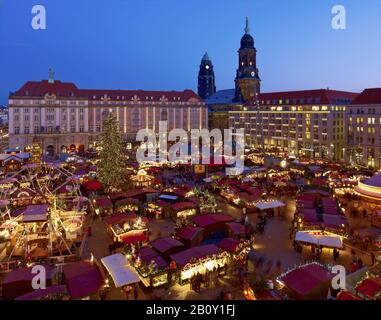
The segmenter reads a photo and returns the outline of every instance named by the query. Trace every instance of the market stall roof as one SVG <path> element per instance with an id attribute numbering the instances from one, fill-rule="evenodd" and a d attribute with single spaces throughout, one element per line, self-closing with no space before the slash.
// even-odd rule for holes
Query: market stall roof
<path id="1" fill-rule="evenodd" d="M 381 278 L 379 277 L 377 278 L 370 278 L 366 279 L 356 286 L 356 291 L 362 294 L 367 297 L 372 299 L 381 293 Z"/>
<path id="2" fill-rule="evenodd" d="M 23 213 L 23 222 L 42 222 L 47 220 L 47 211 L 49 207 L 49 204 L 44 204 L 40 205 L 28 205 Z"/>
<path id="3" fill-rule="evenodd" d="M 149 264 L 153 261 L 159 269 L 160 268 L 166 268 L 168 265 L 166 261 L 153 249 L 149 247 L 145 246 L 147 247 L 142 247 L 137 250 L 136 255 L 143 261 L 148 264 Z"/>
<path id="4" fill-rule="evenodd" d="M 350 301 L 351 300 L 362 300 L 361 298 L 352 293 L 348 291 L 342 291 L 337 295 L 336 300 Z"/>
<path id="5" fill-rule="evenodd" d="M 210 245 L 205 245 L 194 247 L 178 253 L 171 255 L 170 258 L 179 266 L 184 266 L 188 263 L 194 258 L 195 259 L 199 259 L 203 258 L 217 254 L 220 250 L 217 246 L 213 244 L 208 244 Z"/>
<path id="6" fill-rule="evenodd" d="M 2 298 L 8 300 L 14 299 L 21 296 L 34 291 L 31 284 L 33 279 L 36 275 L 35 273 L 32 273 L 33 267 L 23 267 L 25 268 L 20 268 L 13 270 L 7 274 L 2 282 Z M 53 276 L 53 268 L 48 265 L 42 265 L 46 271 L 46 275 L 47 279 L 51 280 Z"/>
<path id="7" fill-rule="evenodd" d="M 172 209 L 175 211 L 179 211 L 183 210 L 192 209 L 196 208 L 197 206 L 195 203 L 187 201 L 188 202 L 178 202 L 171 205 Z"/>
<path id="8" fill-rule="evenodd" d="M 99 208 L 112 208 L 113 206 L 112 202 L 111 202 L 110 198 L 106 197 L 100 197 L 96 199 L 96 206 Z"/>
<path id="9" fill-rule="evenodd" d="M 318 241 L 316 237 L 315 238 L 312 234 L 305 232 L 297 232 L 295 236 L 295 241 L 303 242 L 318 245 Z"/>
<path id="10" fill-rule="evenodd" d="M 189 226 L 182 228 L 177 234 L 178 237 L 185 240 L 191 240 L 198 236 L 198 235 L 204 231 L 204 228 Z"/>
<path id="11" fill-rule="evenodd" d="M 239 245 L 243 242 L 242 241 L 230 238 L 224 238 L 219 244 L 219 246 L 221 249 L 226 251 L 230 253 L 236 253 Z"/>
<path id="12" fill-rule="evenodd" d="M 283 277 L 281 279 L 285 284 L 288 288 L 303 296 L 308 294 L 313 291 L 322 284 L 330 282 L 334 275 L 322 266 L 316 263 L 313 263 L 308 265 L 300 267 L 288 273 Z"/>
<path id="13" fill-rule="evenodd" d="M 282 207 L 286 206 L 284 205 L 286 204 L 278 200 L 271 200 L 269 201 L 264 202 L 260 202 L 256 204 L 255 203 L 255 208 L 256 207 L 261 210 L 272 209 Z"/>
<path id="14" fill-rule="evenodd" d="M 63 269 L 63 273 L 66 286 L 70 295 L 72 299 L 77 299 L 89 296 L 95 293 L 100 289 L 103 284 L 103 278 L 100 271 L 96 265 L 89 261 L 81 261 L 66 265 Z"/>
<path id="15" fill-rule="evenodd" d="M 227 226 L 231 231 L 234 235 L 242 235 L 246 234 L 246 229 L 244 224 L 236 222 L 226 223 Z"/>
<path id="16" fill-rule="evenodd" d="M 334 248 L 343 248 L 343 241 L 341 237 L 340 236 L 322 235 L 316 235 L 312 233 L 306 232 L 297 232 L 295 236 L 295 241 L 309 243 L 325 247 Z"/>
<path id="17" fill-rule="evenodd" d="M 150 244 L 157 252 L 161 253 L 165 253 L 174 248 L 180 248 L 184 247 L 184 244 L 176 239 L 175 239 L 171 237 L 166 237 L 162 238 L 159 238 L 150 242 Z"/>
<path id="18" fill-rule="evenodd" d="M 139 276 L 135 270 L 129 265 L 126 257 L 120 253 L 112 255 L 102 258 L 101 261 L 104 266 L 111 276 L 113 280 L 116 287 L 117 288 L 127 285 L 136 283 L 140 282 Z"/>
<path id="19" fill-rule="evenodd" d="M 203 228 L 219 223 L 226 223 L 233 222 L 234 218 L 229 215 L 225 214 L 218 213 L 216 214 L 207 214 L 195 216 L 192 221 L 199 227 Z"/>
<path id="20" fill-rule="evenodd" d="M 152 193 L 157 193 L 159 192 L 155 189 L 151 188 L 134 188 L 136 189 L 132 189 L 125 192 L 123 194 L 125 198 L 132 198 L 144 196 L 144 195 Z"/>

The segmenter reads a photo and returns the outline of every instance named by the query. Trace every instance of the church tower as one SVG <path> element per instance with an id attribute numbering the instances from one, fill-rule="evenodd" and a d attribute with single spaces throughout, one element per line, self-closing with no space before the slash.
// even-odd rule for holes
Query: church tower
<path id="1" fill-rule="evenodd" d="M 215 76 L 213 68 L 213 65 L 207 53 L 205 53 L 201 61 L 200 68 L 198 76 L 198 94 L 202 99 L 206 99 L 211 96 L 216 92 L 215 80 Z"/>
<path id="2" fill-rule="evenodd" d="M 239 65 L 237 71 L 235 82 L 236 93 L 235 94 L 235 102 L 244 102 L 248 100 L 252 97 L 257 93 L 260 94 L 260 81 L 259 74 L 256 63 L 256 57 L 257 51 L 254 46 L 254 39 L 250 34 L 248 18 L 246 16 L 246 22 L 245 33 L 241 39 L 241 46 L 238 51 L 239 57 Z"/>

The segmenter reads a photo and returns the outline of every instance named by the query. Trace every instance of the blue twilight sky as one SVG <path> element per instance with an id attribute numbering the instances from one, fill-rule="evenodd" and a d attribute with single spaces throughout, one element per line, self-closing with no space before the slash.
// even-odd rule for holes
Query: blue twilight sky
<path id="1" fill-rule="evenodd" d="M 329 88 L 360 91 L 364 88 L 381 86 L 381 0 L 190 0 L 0 0 L 0 104 L 6 103 L 9 91 L 16 91 L 25 81 L 46 79 L 49 67 L 53 66 L 56 72 L 56 79 L 74 82 L 81 88 L 139 89 L 170 90 L 197 89 L 197 76 L 200 60 L 206 49 L 215 65 L 217 89 L 232 88 L 238 61 L 237 52 L 244 27 L 245 16 L 249 16 L 251 33 L 254 37 L 258 55 L 258 66 L 262 80 L 262 91 L 322 88 Z M 347 28 L 344 32 L 331 29 L 331 9 L 336 4 L 345 5 L 347 12 Z M 38 4 L 45 5 L 47 13 L 47 29 L 35 31 L 31 28 L 32 6 Z"/>

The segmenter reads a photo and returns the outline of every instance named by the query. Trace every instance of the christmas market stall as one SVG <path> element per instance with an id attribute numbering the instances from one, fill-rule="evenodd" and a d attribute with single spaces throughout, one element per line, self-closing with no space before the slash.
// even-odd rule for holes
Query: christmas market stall
<path id="1" fill-rule="evenodd" d="M 180 241 L 188 248 L 200 245 L 204 239 L 204 228 L 197 227 L 191 226 L 187 226 L 182 228 L 177 232 L 176 237 L 179 241 Z"/>
<path id="2" fill-rule="evenodd" d="M 331 287 L 332 280 L 335 275 L 326 267 L 318 263 L 315 262 L 297 267 L 282 274 L 278 277 L 276 282 L 278 289 L 290 299 L 301 300 L 321 300 L 326 298 Z"/>
<path id="3" fill-rule="evenodd" d="M 152 217 L 158 219 L 163 217 L 164 208 L 169 204 L 161 200 L 155 200 L 157 201 L 148 202 L 145 207 L 145 213 L 148 217 Z"/>
<path id="4" fill-rule="evenodd" d="M 101 261 L 103 265 L 111 277 L 116 288 L 120 288 L 126 286 L 136 285 L 141 281 L 139 275 L 129 263 L 126 257 L 122 253 L 118 253 L 102 258 Z"/>
<path id="5" fill-rule="evenodd" d="M 98 292 L 104 284 L 104 280 L 102 275 L 96 264 L 92 262 L 88 261 L 80 261 L 63 266 L 63 278 L 67 288 L 71 299 L 75 300 L 80 299 L 86 300 L 98 293 Z"/>
<path id="6" fill-rule="evenodd" d="M 245 224 L 238 222 L 229 222 L 231 223 L 226 223 L 226 236 L 229 237 L 236 239 L 246 239 L 249 235 L 250 237 L 250 231 L 245 225 Z"/>
<path id="7" fill-rule="evenodd" d="M 184 243 L 183 243 L 176 239 L 172 237 L 163 237 L 154 240 L 150 242 L 151 247 L 162 256 L 165 260 L 169 261 L 171 255 L 184 250 Z"/>
<path id="8" fill-rule="evenodd" d="M 272 199 L 268 199 L 270 200 L 263 200 L 255 202 L 254 206 L 262 212 L 271 213 L 272 216 L 279 215 L 279 217 L 282 213 L 282 208 L 285 208 L 286 204 L 281 201 Z"/>
<path id="9" fill-rule="evenodd" d="M 139 200 L 131 198 L 127 198 L 123 199 L 116 201 L 114 207 L 115 207 L 114 212 L 118 214 L 119 213 L 125 213 L 130 212 L 135 213 L 139 213 L 141 209 L 141 204 Z"/>
<path id="10" fill-rule="evenodd" d="M 221 239 L 225 236 L 227 228 L 225 224 L 230 223 L 235 221 L 235 219 L 229 215 L 225 214 L 217 213 L 215 214 L 206 214 L 197 216 L 193 218 L 193 221 L 196 226 L 204 229 L 204 240 L 209 237 L 217 239 Z"/>
<path id="11" fill-rule="evenodd" d="M 177 275 L 179 282 L 181 285 L 188 281 L 193 277 L 197 275 L 204 275 L 209 272 L 213 272 L 221 275 L 226 273 L 226 268 L 230 260 L 230 256 L 227 252 L 222 250 L 215 245 L 211 244 L 191 248 L 181 252 L 171 255 L 172 264 L 176 266 L 177 270 Z"/>
<path id="12" fill-rule="evenodd" d="M 115 243 L 134 244 L 141 242 L 145 242 L 149 240 L 148 231 L 148 221 L 145 217 L 140 217 L 132 213 L 127 213 L 123 214 L 120 214 L 107 217 L 104 220 L 108 231 L 112 238 Z"/>
<path id="13" fill-rule="evenodd" d="M 136 271 L 139 275 L 141 282 L 147 287 L 158 287 L 167 284 L 169 280 L 169 273 L 168 275 L 169 268 L 168 264 L 153 248 L 146 246 L 138 249 L 132 254 L 130 256 L 129 260 Z"/>
<path id="14" fill-rule="evenodd" d="M 326 232 L 312 231 L 308 232 L 304 231 L 302 232 L 297 232 L 295 236 L 295 241 L 300 242 L 306 245 L 315 245 L 321 248 L 334 249 L 343 249 L 343 238 L 340 236 Z"/>
<path id="15" fill-rule="evenodd" d="M 29 293 L 33 292 L 32 281 L 36 275 L 33 271 L 33 267 L 22 267 L 14 270 L 8 273 L 5 277 L 2 282 L 2 298 L 5 300 L 12 300 Z M 41 265 L 42 268 L 44 268 L 46 276 L 46 285 L 47 287 L 51 286 L 52 282 L 53 274 L 53 268 L 48 265 Z"/>
<path id="16" fill-rule="evenodd" d="M 168 212 L 167 212 L 166 216 L 170 216 L 174 221 L 183 220 L 190 220 L 188 219 L 194 216 L 198 213 L 198 205 L 193 202 L 188 201 L 186 202 L 177 202 L 167 207 Z"/>
<path id="17" fill-rule="evenodd" d="M 93 203 L 95 210 L 96 214 L 101 216 L 105 216 L 113 214 L 113 205 L 109 197 L 105 196 L 101 196 L 94 199 L 93 198 Z"/>
<path id="18" fill-rule="evenodd" d="M 230 238 L 225 238 L 220 242 L 219 247 L 230 254 L 230 264 L 234 265 L 245 266 L 246 266 L 247 260 L 247 256 L 251 249 L 252 249 L 252 245 L 251 241 L 247 240 L 238 240 Z"/>

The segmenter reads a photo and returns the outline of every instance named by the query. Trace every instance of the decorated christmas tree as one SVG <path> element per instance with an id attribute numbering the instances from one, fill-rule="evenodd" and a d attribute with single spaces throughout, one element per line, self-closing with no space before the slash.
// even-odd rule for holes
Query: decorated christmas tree
<path id="1" fill-rule="evenodd" d="M 125 149 L 122 136 L 119 125 L 114 116 L 110 113 L 107 119 L 104 121 L 103 126 L 100 143 L 101 149 L 99 153 L 98 174 L 98 179 L 104 185 L 105 190 L 110 191 L 123 189 L 126 183 L 127 163 L 127 159 L 125 153 Z"/>

